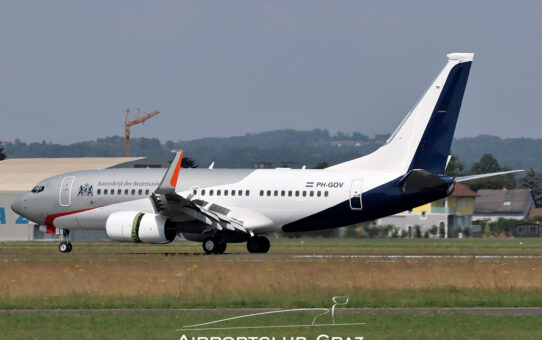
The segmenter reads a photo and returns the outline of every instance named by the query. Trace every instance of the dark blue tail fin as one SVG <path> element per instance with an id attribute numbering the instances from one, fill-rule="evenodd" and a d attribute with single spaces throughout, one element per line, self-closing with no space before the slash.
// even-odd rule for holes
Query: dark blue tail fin
<path id="1" fill-rule="evenodd" d="M 424 169 L 435 174 L 443 174 L 445 169 L 461 105 L 472 61 L 458 63 L 452 68 L 444 85 L 440 96 L 435 107 L 410 165 L 409 170 L 416 169 Z"/>

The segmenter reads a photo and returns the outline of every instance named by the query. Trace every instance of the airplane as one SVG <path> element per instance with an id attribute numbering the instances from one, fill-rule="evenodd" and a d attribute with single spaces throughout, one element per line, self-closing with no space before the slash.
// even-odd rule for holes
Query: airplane
<path id="1" fill-rule="evenodd" d="M 302 232 L 341 227 L 373 220 L 404 211 L 446 197 L 452 193 L 456 182 L 512 173 L 523 170 L 516 170 L 454 178 L 444 174 L 457 121 L 474 54 L 470 53 L 450 53 L 444 68 L 383 146 L 368 155 L 322 169 L 222 169 L 180 168 L 184 151 L 178 151 L 168 169 L 108 169 L 71 172 L 46 179 L 16 199 L 10 207 L 14 212 L 38 224 L 46 226 L 48 232 L 54 233 L 58 227 L 62 231 L 59 252 L 66 253 L 72 250 L 68 232 L 75 229 L 105 229 L 108 238 L 112 241 L 158 244 L 172 242 L 180 233 L 189 241 L 201 242 L 204 252 L 210 254 L 224 254 L 228 243 L 245 242 L 250 253 L 267 253 L 270 248 L 270 241 L 265 235 L 274 232 Z"/>

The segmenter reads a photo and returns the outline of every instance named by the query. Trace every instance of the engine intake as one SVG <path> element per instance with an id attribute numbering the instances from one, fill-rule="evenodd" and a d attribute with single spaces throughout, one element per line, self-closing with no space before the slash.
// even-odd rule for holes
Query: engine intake
<path id="1" fill-rule="evenodd" d="M 106 221 L 106 233 L 108 238 L 113 241 L 124 242 L 141 242 L 158 244 L 171 242 L 175 239 L 176 233 L 176 229 L 175 224 L 170 221 L 165 216 L 134 211 L 116 212 L 111 214 Z"/>

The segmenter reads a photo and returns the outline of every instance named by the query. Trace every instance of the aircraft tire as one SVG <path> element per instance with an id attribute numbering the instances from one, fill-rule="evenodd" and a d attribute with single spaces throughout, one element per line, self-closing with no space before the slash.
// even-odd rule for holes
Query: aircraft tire
<path id="1" fill-rule="evenodd" d="M 269 251 L 270 247 L 270 242 L 267 237 L 261 236 L 256 236 L 252 238 L 250 238 L 247 242 L 247 250 L 251 253 L 266 253 Z"/>
<path id="2" fill-rule="evenodd" d="M 205 239 L 204 240 L 202 244 L 203 249 L 206 254 L 210 254 L 215 253 L 218 245 L 218 240 L 214 237 L 209 237 Z"/>
<path id="3" fill-rule="evenodd" d="M 218 242 L 217 246 L 214 248 L 216 248 L 214 252 L 216 254 L 223 254 L 225 251 L 227 247 L 227 243 L 225 242 Z"/>
<path id="4" fill-rule="evenodd" d="M 59 245 L 59 251 L 62 253 L 69 253 L 72 249 L 71 243 L 67 242 L 61 242 Z"/>

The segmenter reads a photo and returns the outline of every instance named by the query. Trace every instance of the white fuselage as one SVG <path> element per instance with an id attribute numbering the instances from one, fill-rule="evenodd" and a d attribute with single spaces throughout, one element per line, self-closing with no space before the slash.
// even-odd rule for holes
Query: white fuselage
<path id="1" fill-rule="evenodd" d="M 387 173 L 294 169 L 279 168 L 279 169 L 246 170 L 224 169 L 183 169 L 176 191 L 185 198 L 191 195 L 191 199 L 198 199 L 227 207 L 231 210 L 229 214 L 244 222 L 245 227 L 259 233 L 281 230 L 282 226 L 312 215 L 351 199 L 360 200 L 361 206 L 356 205 L 351 208 L 353 212 L 363 210 L 361 194 L 396 178 L 400 174 Z M 155 190 L 166 169 L 111 169 L 106 170 L 80 171 L 50 178 L 39 184 L 45 189 L 38 193 L 28 193 L 24 196 L 26 216 L 38 224 L 53 224 L 56 228 L 75 229 L 104 229 L 108 216 L 114 212 L 132 210 L 155 214 L 155 209 L 149 196 Z M 334 227 L 334 222 L 330 221 L 329 228 Z"/>

